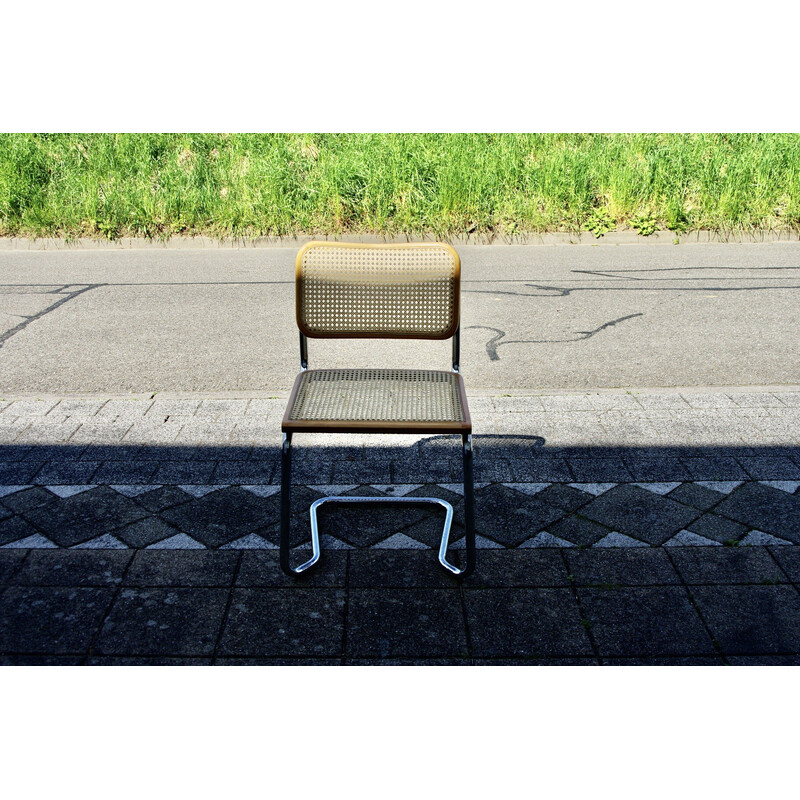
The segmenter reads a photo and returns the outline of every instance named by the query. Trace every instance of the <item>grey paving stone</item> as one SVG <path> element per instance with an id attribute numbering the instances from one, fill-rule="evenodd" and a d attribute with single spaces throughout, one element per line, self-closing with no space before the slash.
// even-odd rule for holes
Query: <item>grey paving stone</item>
<path id="1" fill-rule="evenodd" d="M 687 584 L 745 584 L 784 583 L 787 579 L 764 547 L 718 547 L 690 548 L 674 548 L 670 555 L 678 572 Z"/>
<path id="2" fill-rule="evenodd" d="M 737 459 L 742 466 L 753 480 L 800 480 L 800 466 L 787 458 L 738 456 Z"/>
<path id="3" fill-rule="evenodd" d="M 791 541 L 800 545 L 800 497 L 788 494 L 778 489 L 749 481 L 736 489 L 715 508 L 715 512 L 751 527 Z"/>
<path id="4" fill-rule="evenodd" d="M 212 655 L 218 637 L 229 592 L 225 589 L 172 587 L 168 588 L 131 588 L 121 589 L 110 609 L 95 643 L 93 655 L 154 655 L 195 656 Z"/>
<path id="5" fill-rule="evenodd" d="M 354 588 L 452 588 L 458 585 L 457 580 L 440 565 L 435 551 L 401 550 L 355 550 L 348 555 L 350 559 L 348 585 Z"/>
<path id="6" fill-rule="evenodd" d="M 570 550 L 564 552 L 571 575 L 577 586 L 641 586 L 671 584 L 680 584 L 680 579 L 664 550 L 652 548 L 604 548 L 587 550 Z"/>
<path id="7" fill-rule="evenodd" d="M 593 499 L 593 495 L 564 484 L 553 484 L 537 493 L 537 497 L 542 501 L 551 505 L 569 512 L 575 511 L 585 505 Z"/>
<path id="8" fill-rule="evenodd" d="M 22 567 L 16 575 L 13 582 L 18 585 L 39 586 L 76 586 L 112 587 L 118 585 L 126 568 L 130 562 L 133 554 L 128 551 L 113 550 L 95 551 L 56 550 L 32 550 Z"/>
<path id="9" fill-rule="evenodd" d="M 698 586 L 691 589 L 692 595 L 709 628 L 722 649 L 727 655 L 796 654 L 800 652 L 800 596 L 794 587 L 784 586 Z"/>
<path id="10" fill-rule="evenodd" d="M 632 476 L 622 459 L 618 458 L 568 458 L 567 460 L 575 482 L 617 482 L 632 481 Z"/>
<path id="11" fill-rule="evenodd" d="M 800 584 L 800 549 L 792 547 L 772 547 L 770 551 L 790 580 L 797 584 Z"/>
<path id="12" fill-rule="evenodd" d="M 349 592 L 349 606 L 347 628 L 347 656 L 357 658 L 390 658 L 403 657 L 420 658 L 450 656 L 468 656 L 467 645 L 459 589 L 410 588 L 396 589 L 351 588 Z"/>
<path id="13" fill-rule="evenodd" d="M 159 512 L 193 500 L 193 496 L 176 486 L 163 486 L 159 488 L 142 494 L 135 497 L 135 502 L 150 512 Z"/>
<path id="14" fill-rule="evenodd" d="M 697 613 L 692 606 L 683 587 L 660 586 L 616 589 L 577 588 L 582 606 L 601 656 L 616 657 L 716 655 L 716 651 Z"/>
<path id="15" fill-rule="evenodd" d="M 687 530 L 718 542 L 725 543 L 739 540 L 749 531 L 748 527 L 710 512 L 705 514 L 687 526 Z"/>
<path id="16" fill-rule="evenodd" d="M 26 550 L 13 550 L 4 550 L 0 551 L 0 586 L 10 582 L 22 563 L 27 553 Z"/>
<path id="17" fill-rule="evenodd" d="M 0 463 L 0 485 L 24 485 L 34 483 L 34 478 L 44 465 L 44 462 L 38 461 L 27 460 L 23 461 L 6 463 Z"/>
<path id="18" fill-rule="evenodd" d="M 57 502 L 57 497 L 51 492 L 39 486 L 22 490 L 0 498 L 0 504 L 17 513 L 33 509 L 46 504 Z"/>
<path id="19" fill-rule="evenodd" d="M 103 462 L 94 474 L 95 482 L 99 484 L 125 485 L 130 484 L 148 484 L 159 466 L 158 462 L 150 461 L 126 460 L 127 461 L 116 460 Z"/>
<path id="20" fill-rule="evenodd" d="M 633 485 L 620 485 L 597 497 L 581 510 L 581 515 L 603 524 L 617 531 L 654 545 L 660 545 L 699 516 L 701 512 Z"/>
<path id="21" fill-rule="evenodd" d="M 558 588 L 489 588 L 483 589 L 464 589 L 467 619 L 471 637 L 473 653 L 476 657 L 516 657 L 593 656 L 591 644 L 580 618 L 579 610 L 571 590 Z"/>
<path id="22" fill-rule="evenodd" d="M 15 542 L 21 541 L 29 537 L 37 534 L 38 530 L 20 517 L 18 516 L 0 521 L 0 547 L 7 545 L 11 545 Z"/>
<path id="23" fill-rule="evenodd" d="M 691 472 L 681 461 L 674 457 L 663 456 L 647 458 L 637 457 L 633 455 L 625 455 L 623 460 L 631 475 L 632 480 L 638 482 L 651 482 L 684 481 L 691 480 Z"/>
<path id="24" fill-rule="evenodd" d="M 252 656 L 265 657 L 274 656 L 297 657 L 305 656 L 322 657 L 341 656 L 344 622 L 345 593 L 343 589 L 302 588 L 285 589 L 267 588 L 236 588 L 233 593 L 226 625 L 220 640 L 218 654 L 222 656 Z"/>
<path id="25" fill-rule="evenodd" d="M 167 524 L 156 516 L 149 516 L 114 531 L 114 535 L 131 548 L 143 548 L 173 536 L 178 533 L 177 529 Z"/>
<path id="26" fill-rule="evenodd" d="M 703 511 L 707 511 L 719 503 L 722 498 L 720 493 L 694 483 L 683 483 L 670 492 L 667 496 L 671 499 L 684 504 Z"/>
<path id="27" fill-rule="evenodd" d="M 101 486 L 23 513 L 23 517 L 46 536 L 60 546 L 69 547 L 86 541 L 142 518 L 148 514 L 132 500 L 119 494 L 108 487 Z"/>
<path id="28" fill-rule="evenodd" d="M 569 586 L 567 571 L 559 551 L 555 549 L 538 549 L 524 550 L 485 550 L 478 553 L 475 572 L 463 581 L 464 587 L 564 587 Z M 445 573 L 442 568 L 438 567 L 439 571 Z M 449 581 L 453 579 L 444 574 Z"/>
<path id="29" fill-rule="evenodd" d="M 91 483 L 92 476 L 97 470 L 99 465 L 97 462 L 81 461 L 76 462 L 54 461 L 45 464 L 37 475 L 37 482 L 43 485 L 77 485 Z"/>
<path id="30" fill-rule="evenodd" d="M 229 487 L 212 492 L 192 501 L 161 512 L 161 519 L 208 546 L 218 547 L 243 536 L 275 521 L 277 500 L 275 496 L 267 498 L 261 498 L 239 487 Z"/>
<path id="31" fill-rule="evenodd" d="M 254 484 L 270 483 L 274 476 L 280 477 L 278 461 L 227 460 L 218 462 L 216 471 L 213 475 L 213 480 L 218 483 L 241 484 L 247 485 Z"/>
<path id="32" fill-rule="evenodd" d="M 713 457 L 700 456 L 682 458 L 682 462 L 686 467 L 693 481 L 713 481 L 750 480 L 750 476 L 734 457 L 719 456 Z"/>
<path id="33" fill-rule="evenodd" d="M 517 546 L 565 515 L 564 511 L 544 502 L 536 496 L 530 496 L 501 485 L 493 485 L 481 490 L 479 501 L 476 496 L 476 530 L 491 539 L 507 546 Z"/>
<path id="34" fill-rule="evenodd" d="M 281 570 L 279 564 L 279 555 L 277 551 L 243 551 L 236 581 L 237 587 L 270 587 L 274 588 L 287 587 L 344 587 L 346 579 L 348 553 L 341 551 L 326 550 L 323 547 L 323 553 L 320 561 L 313 569 L 298 576 L 286 576 Z"/>
<path id="35" fill-rule="evenodd" d="M 187 550 L 143 550 L 136 553 L 127 572 L 124 582 L 126 586 L 227 587 L 232 586 L 239 554 L 234 552 Z"/>
<path id="36" fill-rule="evenodd" d="M 209 462 L 192 460 L 183 462 L 174 461 L 161 463 L 152 477 L 152 483 L 169 484 L 208 484 L 216 467 L 216 461 Z"/>
<path id="37" fill-rule="evenodd" d="M 583 517 L 578 514 L 573 514 L 548 526 L 548 532 L 553 535 L 577 545 L 592 545 L 610 533 L 611 529 Z"/>
<path id="38" fill-rule="evenodd" d="M 15 587 L 7 587 L 0 598 L 0 652 L 7 654 L 78 654 L 86 651 L 96 630 L 100 624 L 113 595 L 113 590 L 105 588 L 65 587 Z"/>

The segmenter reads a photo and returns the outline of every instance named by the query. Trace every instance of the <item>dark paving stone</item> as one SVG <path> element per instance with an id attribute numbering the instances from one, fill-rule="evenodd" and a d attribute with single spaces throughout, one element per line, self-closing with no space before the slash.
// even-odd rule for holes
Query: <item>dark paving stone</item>
<path id="1" fill-rule="evenodd" d="M 679 584 L 680 580 L 664 549 L 626 548 L 604 548 L 579 551 L 574 550 L 564 551 L 571 574 L 577 586 L 640 586 L 674 584 Z"/>
<path id="2" fill-rule="evenodd" d="M 243 551 L 236 581 L 237 587 L 333 587 L 345 585 L 347 572 L 347 553 L 342 551 L 323 550 L 321 561 L 309 571 L 297 576 L 286 576 L 281 570 L 279 564 L 279 555 L 277 551 Z M 296 565 L 302 561 L 303 557 L 292 553 L 292 563 Z"/>
<path id="3" fill-rule="evenodd" d="M 739 540 L 749 531 L 748 527 L 710 512 L 708 512 L 687 526 L 687 530 L 718 542 L 725 543 Z"/>
<path id="4" fill-rule="evenodd" d="M 699 586 L 691 588 L 692 595 L 702 615 L 723 651 L 730 655 L 797 654 L 800 650 L 800 596 L 795 588 L 787 586 Z"/>
<path id="5" fill-rule="evenodd" d="M 800 544 L 800 497 L 792 495 L 775 488 L 752 482 L 748 482 L 737 488 L 716 507 L 715 512 L 751 527 Z"/>
<path id="6" fill-rule="evenodd" d="M 36 477 L 37 482 L 44 485 L 76 485 L 92 483 L 92 476 L 97 471 L 99 464 L 95 462 L 82 461 L 76 462 L 52 461 L 45 464 Z"/>
<path id="7" fill-rule="evenodd" d="M 169 462 L 188 461 L 193 459 L 195 454 L 195 449 L 190 446 L 158 445 L 151 445 L 143 444 L 135 447 L 128 455 L 128 460 L 145 461 L 152 462 L 156 469 L 160 463 Z M 121 453 L 117 451 L 116 458 L 120 458 Z M 111 460 L 115 457 L 109 454 L 108 459 Z"/>
<path id="8" fill-rule="evenodd" d="M 699 512 L 667 498 L 633 485 L 616 486 L 596 498 L 581 510 L 581 515 L 603 524 L 615 530 L 651 544 L 660 545 L 699 516 Z"/>
<path id="9" fill-rule="evenodd" d="M 341 655 L 344 623 L 345 592 L 341 589 L 312 589 L 308 588 L 278 589 L 271 588 L 237 589 L 233 593 L 229 614 L 219 645 L 219 655 L 224 656 L 303 656 L 326 657 Z"/>
<path id="10" fill-rule="evenodd" d="M 134 498 L 137 503 L 149 511 L 154 512 L 159 512 L 172 507 L 191 501 L 194 497 L 176 486 L 163 486 L 161 487 L 139 495 Z"/>
<path id="11" fill-rule="evenodd" d="M 0 506 L 0 522 L 13 516 L 13 512 L 12 512 L 4 507 Z"/>
<path id="12" fill-rule="evenodd" d="M 770 551 L 786 574 L 795 583 L 800 584 L 800 549 L 792 547 L 781 546 L 770 548 Z"/>
<path id="13" fill-rule="evenodd" d="M 130 547 L 137 548 L 143 548 L 177 534 L 179 530 L 168 525 L 156 516 L 150 516 L 115 531 L 114 536 L 121 540 Z"/>
<path id="14" fill-rule="evenodd" d="M 217 465 L 215 461 L 193 461 L 180 461 L 164 462 L 159 465 L 152 479 L 152 483 L 169 484 L 198 484 L 202 485 L 210 483 L 211 477 L 215 470 Z"/>
<path id="15" fill-rule="evenodd" d="M 87 446 L 85 445 L 56 444 L 52 445 L 36 445 L 31 447 L 29 452 L 24 456 L 25 460 L 44 462 L 56 461 L 73 462 L 80 460 Z"/>
<path id="16" fill-rule="evenodd" d="M 10 550 L 4 550 L 0 551 L 0 586 L 10 582 L 28 552 L 29 551 L 12 549 Z"/>
<path id="17" fill-rule="evenodd" d="M 171 587 L 167 588 L 123 588 L 113 603 L 95 644 L 93 655 L 172 655 L 177 656 L 212 655 L 218 636 L 229 592 L 225 589 Z"/>
<path id="18" fill-rule="evenodd" d="M 277 502 L 276 497 L 262 498 L 238 487 L 230 487 L 218 490 L 185 504 L 161 512 L 162 519 L 207 546 L 218 547 L 254 531 L 275 520 Z"/>
<path id="19" fill-rule="evenodd" d="M 213 662 L 211 657 L 200 658 L 178 657 L 173 658 L 160 656 L 151 657 L 143 656 L 93 656 L 86 659 L 86 665 L 91 666 L 209 666 Z"/>
<path id="20" fill-rule="evenodd" d="M 99 484 L 150 484 L 154 475 L 159 466 L 159 462 L 149 461 L 129 461 L 111 460 L 102 463 L 93 477 L 94 481 Z"/>
<path id="21" fill-rule="evenodd" d="M 355 658 L 421 658 L 451 656 L 468 656 L 466 638 L 459 589 L 361 589 L 351 588 L 349 594 L 349 606 L 347 630 L 347 656 Z"/>
<path id="22" fill-rule="evenodd" d="M 433 550 L 438 552 L 443 532 L 445 513 L 443 509 L 435 515 L 430 515 L 401 531 L 405 535 Z M 456 509 L 454 509 L 454 520 L 451 526 L 449 541 L 451 545 L 461 540 L 465 534 L 464 526 L 455 520 Z M 463 510 L 463 504 L 457 508 L 460 514 Z"/>
<path id="23" fill-rule="evenodd" d="M 27 654 L 23 655 L 0 655 L 0 666 L 79 666 L 85 657 L 81 655 L 71 656 L 58 656 L 34 655 Z"/>
<path id="24" fill-rule="evenodd" d="M 683 483 L 668 494 L 667 497 L 681 503 L 703 511 L 707 511 L 719 503 L 722 498 L 720 493 L 694 483 Z"/>
<path id="25" fill-rule="evenodd" d="M 436 551 L 400 550 L 353 550 L 349 555 L 349 570 L 348 583 L 351 588 L 380 588 L 384 587 L 407 588 L 452 588 L 458 585 L 457 579 L 449 573 L 439 564 Z"/>
<path id="26" fill-rule="evenodd" d="M 30 454 L 34 454 L 33 460 L 40 461 L 47 460 L 35 456 L 35 447 L 31 445 L 24 445 L 2 444 L 0 447 L 0 463 L 8 463 L 23 460 Z"/>
<path id="27" fill-rule="evenodd" d="M 13 518 L 3 520 L 0 524 L 0 546 L 7 545 L 13 545 L 14 542 L 20 541 L 38 533 L 37 529 L 24 520 L 20 517 L 11 517 Z"/>
<path id="28" fill-rule="evenodd" d="M 7 463 L 0 463 L 0 485 L 23 485 L 33 483 L 36 475 L 44 465 L 44 462 L 24 460 L 26 461 Z"/>
<path id="29" fill-rule="evenodd" d="M 65 586 L 115 586 L 121 582 L 123 574 L 133 555 L 130 551 L 110 550 L 32 550 L 23 566 L 14 578 L 14 583 L 18 585 Z"/>
<path id="30" fill-rule="evenodd" d="M 559 549 L 538 549 L 494 550 L 483 550 L 478 552 L 475 572 L 464 580 L 464 587 L 565 587 L 570 585 L 566 569 Z"/>
<path id="31" fill-rule="evenodd" d="M 800 666 L 800 655 L 772 656 L 764 655 L 758 656 L 728 656 L 728 662 L 733 666 Z"/>
<path id="32" fill-rule="evenodd" d="M 604 665 L 613 666 L 725 666 L 725 661 L 722 657 L 716 656 L 689 656 L 683 657 L 673 656 L 659 657 L 610 658 L 603 659 Z"/>
<path id="33" fill-rule="evenodd" d="M 80 455 L 80 460 L 100 462 L 100 463 L 110 461 L 125 463 L 134 460 L 141 449 L 141 445 L 88 445 Z"/>
<path id="34" fill-rule="evenodd" d="M 574 514 L 548 526 L 548 533 L 578 545 L 591 545 L 610 533 L 612 529 L 576 514 Z"/>
<path id="35" fill-rule="evenodd" d="M 280 476 L 278 465 L 276 461 L 228 460 L 218 462 L 213 478 L 214 482 L 218 483 L 241 484 L 245 485 L 254 484 L 265 484 L 270 483 L 273 476 Z"/>
<path id="36" fill-rule="evenodd" d="M 627 467 L 621 458 L 598 458 L 568 458 L 567 460 L 575 481 L 583 483 L 604 482 L 623 482 L 632 480 L 632 476 Z"/>
<path id="37" fill-rule="evenodd" d="M 0 504 L 17 513 L 36 508 L 59 500 L 56 495 L 41 487 L 32 487 L 6 496 L 0 499 Z"/>
<path id="38" fill-rule="evenodd" d="M 501 485 L 494 485 L 481 490 L 479 500 L 476 495 L 476 531 L 507 546 L 517 546 L 565 515 L 564 511 L 553 507 L 534 496 L 530 496 Z"/>
<path id="39" fill-rule="evenodd" d="M 323 495 L 319 492 L 300 485 L 293 485 L 291 491 L 290 546 L 296 547 L 310 542 L 310 533 L 309 510 L 311 504 Z M 277 546 L 279 542 L 280 504 L 280 492 L 266 498 L 258 498 L 262 505 L 263 515 L 261 524 L 265 527 L 256 532 Z M 320 524 L 321 533 L 323 532 Z"/>
<path id="40" fill-rule="evenodd" d="M 526 658 L 508 659 L 504 658 L 490 659 L 474 659 L 472 663 L 476 666 L 550 666 L 554 667 L 575 666 L 599 666 L 599 659 L 586 657 L 587 658 Z"/>
<path id="41" fill-rule="evenodd" d="M 719 457 L 701 457 L 683 458 L 682 462 L 686 467 L 693 481 L 724 481 L 747 480 L 751 478 L 734 457 L 717 456 Z"/>
<path id="42" fill-rule="evenodd" d="M 632 481 L 643 482 L 666 482 L 691 480 L 692 476 L 690 470 L 680 461 L 676 458 L 664 456 L 649 458 L 638 458 L 626 455 L 623 459 L 631 475 Z"/>
<path id="43" fill-rule="evenodd" d="M 394 460 L 391 465 L 391 477 L 384 480 L 373 478 L 371 474 L 365 475 L 360 479 L 375 483 L 423 483 L 427 481 L 447 483 L 454 483 L 463 480 L 461 459 L 422 460 L 416 459 Z M 339 471 L 344 469 L 343 462 L 337 462 L 333 472 L 335 482 L 339 482 L 339 476 L 346 473 Z M 354 471 L 353 474 L 363 475 Z"/>
<path id="44" fill-rule="evenodd" d="M 661 586 L 657 587 L 612 589 L 578 588 L 582 606 L 601 656 L 619 656 L 716 655 L 714 647 L 700 619 L 682 587 Z"/>
<path id="45" fill-rule="evenodd" d="M 739 584 L 784 583 L 787 579 L 764 547 L 677 547 L 672 549 L 670 555 L 678 572 L 687 584 L 710 584 L 714 583 Z"/>
<path id="46" fill-rule="evenodd" d="M 737 456 L 739 462 L 753 480 L 800 480 L 800 467 L 789 458 L 773 457 L 759 457 Z"/>
<path id="47" fill-rule="evenodd" d="M 492 588 L 492 589 L 464 589 L 468 625 L 471 634 L 473 653 L 479 657 L 502 657 L 593 656 L 591 643 L 581 622 L 578 606 L 570 589 Z"/>
<path id="48" fill-rule="evenodd" d="M 169 550 L 149 550 L 136 552 L 124 580 L 125 586 L 183 586 L 228 587 L 232 585 L 239 554 L 231 551 Z"/>
<path id="49" fill-rule="evenodd" d="M 0 598 L 0 652 L 7 654 L 19 653 L 26 654 L 78 654 L 86 651 L 97 628 L 100 624 L 113 595 L 113 589 L 62 587 L 11 587 L 7 588 Z"/>
<path id="50" fill-rule="evenodd" d="M 564 484 L 553 484 L 534 495 L 540 500 L 568 512 L 573 512 L 585 505 L 593 499 L 593 495 Z"/>
<path id="51" fill-rule="evenodd" d="M 146 512 L 132 500 L 119 494 L 108 487 L 101 486 L 24 513 L 24 518 L 57 544 L 64 547 L 69 547 L 84 542 L 146 516 Z"/>
<path id="52" fill-rule="evenodd" d="M 342 664 L 342 658 L 265 658 L 253 657 L 227 658 L 215 658 L 215 665 L 224 666 L 277 666 L 300 667 L 331 666 L 338 666 Z"/>

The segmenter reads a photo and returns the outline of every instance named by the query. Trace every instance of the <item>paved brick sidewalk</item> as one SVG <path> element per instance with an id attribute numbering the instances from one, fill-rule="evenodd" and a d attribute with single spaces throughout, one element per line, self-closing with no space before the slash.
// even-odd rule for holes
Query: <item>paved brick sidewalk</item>
<path id="1" fill-rule="evenodd" d="M 277 568 L 279 427 L 286 399 L 264 397 L 6 398 L 0 402 L 0 652 L 3 663 L 184 663 L 374 663 L 797 663 L 800 650 L 800 497 L 800 391 L 755 389 L 723 392 L 664 391 L 470 398 L 475 430 L 479 558 L 476 573 L 462 587 L 435 564 L 441 521 L 435 511 L 401 506 L 326 509 L 321 519 L 325 563 L 311 577 L 292 583 Z M 455 505 L 454 560 L 462 537 L 459 450 L 449 437 L 329 437 L 297 436 L 293 536 L 298 546 L 308 538 L 307 507 L 319 496 L 334 493 L 386 495 L 434 494 Z"/>

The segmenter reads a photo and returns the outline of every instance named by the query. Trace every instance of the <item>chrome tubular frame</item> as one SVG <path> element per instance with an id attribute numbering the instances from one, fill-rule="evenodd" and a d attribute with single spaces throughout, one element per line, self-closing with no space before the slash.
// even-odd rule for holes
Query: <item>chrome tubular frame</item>
<path id="1" fill-rule="evenodd" d="M 301 331 L 299 335 L 300 339 L 300 350 L 301 370 L 305 372 L 308 368 L 308 357 L 307 338 Z"/>

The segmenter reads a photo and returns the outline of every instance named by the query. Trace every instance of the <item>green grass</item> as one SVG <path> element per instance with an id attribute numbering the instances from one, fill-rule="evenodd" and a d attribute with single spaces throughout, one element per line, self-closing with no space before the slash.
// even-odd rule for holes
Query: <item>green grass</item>
<path id="1" fill-rule="evenodd" d="M 800 134 L 16 134 L 0 134 L 0 236 L 108 237 L 203 234 L 215 237 L 309 234 L 375 233 L 389 235 L 510 235 L 531 232 L 591 230 L 597 236 L 614 229 L 635 228 L 645 235 L 656 230 L 800 230 Z"/>

